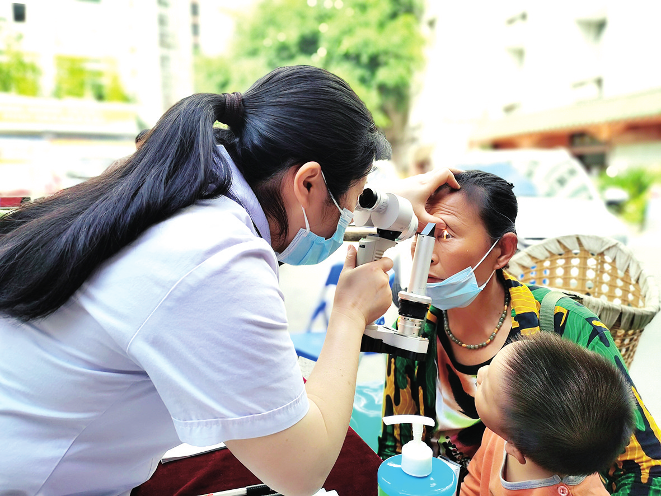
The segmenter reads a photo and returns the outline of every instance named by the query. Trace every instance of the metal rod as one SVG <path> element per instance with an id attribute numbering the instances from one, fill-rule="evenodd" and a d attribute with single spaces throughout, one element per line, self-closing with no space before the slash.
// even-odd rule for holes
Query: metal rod
<path id="1" fill-rule="evenodd" d="M 376 228 L 372 227 L 357 227 L 351 225 L 347 227 L 343 240 L 346 242 L 357 242 L 361 239 L 371 234 L 377 234 Z"/>

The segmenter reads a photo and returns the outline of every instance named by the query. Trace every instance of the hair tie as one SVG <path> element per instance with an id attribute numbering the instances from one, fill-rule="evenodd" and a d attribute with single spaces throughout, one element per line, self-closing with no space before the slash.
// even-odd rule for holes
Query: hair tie
<path id="1" fill-rule="evenodd" d="M 223 117 L 219 120 L 233 129 L 239 129 L 243 124 L 243 102 L 242 95 L 240 92 L 224 93 L 225 101 L 225 107 Z"/>

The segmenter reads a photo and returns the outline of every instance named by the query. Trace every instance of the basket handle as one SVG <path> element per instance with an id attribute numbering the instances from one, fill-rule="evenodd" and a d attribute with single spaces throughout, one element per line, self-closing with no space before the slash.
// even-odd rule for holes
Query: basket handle
<path id="1" fill-rule="evenodd" d="M 551 290 L 542 298 L 540 309 L 540 319 L 539 317 L 540 329 L 543 331 L 554 331 L 554 312 L 556 304 L 560 299 L 566 296 L 565 294 L 559 291 Z"/>

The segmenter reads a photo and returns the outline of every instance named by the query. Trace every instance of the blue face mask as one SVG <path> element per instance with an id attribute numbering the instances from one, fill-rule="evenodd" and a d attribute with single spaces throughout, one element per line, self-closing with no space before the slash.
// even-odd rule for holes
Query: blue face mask
<path id="1" fill-rule="evenodd" d="M 490 253 L 498 241 L 496 241 L 489 250 L 475 267 L 468 267 L 441 282 L 427 284 L 427 295 L 431 297 L 433 306 L 443 310 L 447 310 L 453 308 L 462 308 L 467 306 L 474 301 L 474 300 L 484 288 L 494 274 L 495 269 L 491 274 L 487 280 L 483 285 L 478 286 L 475 276 L 474 271 Z"/>
<path id="2" fill-rule="evenodd" d="M 341 213 L 337 228 L 332 237 L 326 239 L 310 231 L 309 224 L 304 208 L 302 207 L 306 225 L 306 229 L 301 228 L 287 248 L 281 253 L 277 254 L 278 261 L 292 265 L 312 265 L 317 264 L 325 260 L 342 245 L 346 229 L 353 217 L 353 212 L 347 209 L 341 209 L 331 193 L 328 189 L 330 197 L 335 205 Z"/>

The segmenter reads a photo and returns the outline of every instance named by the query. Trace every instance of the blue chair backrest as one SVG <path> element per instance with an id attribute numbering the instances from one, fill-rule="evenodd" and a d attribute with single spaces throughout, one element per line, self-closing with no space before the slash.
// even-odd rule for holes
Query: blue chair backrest
<path id="1" fill-rule="evenodd" d="M 344 264 L 342 262 L 338 262 L 331 267 L 318 303 L 313 312 L 307 327 L 306 332 L 310 332 L 316 319 L 318 318 L 320 314 L 323 314 L 326 328 L 328 326 L 329 316 L 327 311 L 328 303 L 326 296 L 326 291 L 329 285 L 337 285 Z M 389 276 L 389 284 L 392 289 L 395 278 L 395 273 L 392 269 L 388 272 Z M 383 325 L 385 321 L 384 317 L 381 317 L 375 322 L 379 325 Z"/>
<path id="2" fill-rule="evenodd" d="M 324 317 L 325 327 L 328 327 L 329 316 L 327 310 L 328 303 L 326 297 L 328 286 L 337 285 L 343 267 L 343 263 L 337 263 L 332 265 L 321 293 L 319 301 L 312 314 L 307 327 L 306 332 L 310 332 L 316 319 L 321 315 Z"/>
<path id="3" fill-rule="evenodd" d="M 335 263 L 331 268 L 325 284 L 326 286 L 333 285 L 337 285 L 341 272 L 343 268 L 343 263 Z"/>

